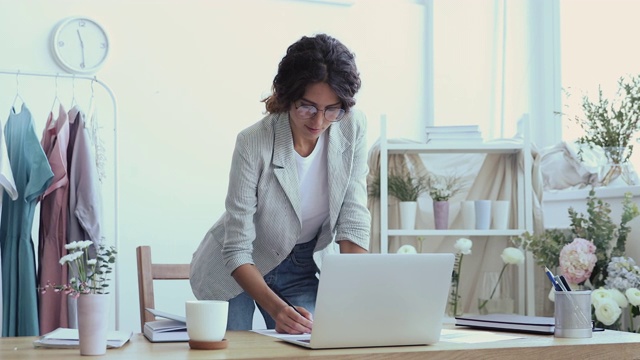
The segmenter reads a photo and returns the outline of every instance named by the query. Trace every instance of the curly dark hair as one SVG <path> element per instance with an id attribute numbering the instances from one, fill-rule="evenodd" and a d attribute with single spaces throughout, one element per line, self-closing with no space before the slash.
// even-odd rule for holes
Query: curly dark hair
<path id="1" fill-rule="evenodd" d="M 292 103 L 303 96 L 308 85 L 321 82 L 327 83 L 340 99 L 343 109 L 348 112 L 351 107 L 356 103 L 354 96 L 360 88 L 361 84 L 360 76 L 355 63 L 355 55 L 348 48 L 335 38 L 325 34 L 319 34 L 312 37 L 305 36 L 288 47 L 286 54 L 279 63 L 278 72 L 273 81 L 272 88 L 272 94 L 263 100 L 269 113 L 279 113 L 288 111 Z"/>

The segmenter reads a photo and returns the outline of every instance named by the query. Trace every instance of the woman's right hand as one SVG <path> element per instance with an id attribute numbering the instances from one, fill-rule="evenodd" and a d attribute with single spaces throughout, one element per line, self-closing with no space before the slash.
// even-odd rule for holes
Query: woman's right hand
<path id="1" fill-rule="evenodd" d="M 312 329 L 313 321 L 312 315 L 309 311 L 302 307 L 294 307 L 287 305 L 278 310 L 277 314 L 273 317 L 276 323 L 275 329 L 277 333 L 300 334 L 311 333 Z"/>

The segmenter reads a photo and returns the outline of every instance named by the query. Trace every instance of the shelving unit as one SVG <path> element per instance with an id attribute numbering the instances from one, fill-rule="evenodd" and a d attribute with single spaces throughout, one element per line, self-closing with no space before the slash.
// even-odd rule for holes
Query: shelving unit
<path id="1" fill-rule="evenodd" d="M 388 252 L 388 236 L 395 236 L 454 236 L 463 237 L 486 236 L 518 236 L 526 231 L 533 232 L 532 182 L 531 172 L 532 166 L 532 160 L 530 154 L 530 141 L 526 135 L 522 142 L 504 143 L 455 144 L 388 144 L 386 129 L 386 119 L 384 114 L 381 118 L 380 134 L 380 223 L 380 248 L 383 253 Z M 451 229 L 446 230 L 424 229 L 409 230 L 389 229 L 388 218 L 388 155 L 393 154 L 424 153 L 448 153 L 515 154 L 524 152 L 524 165 L 517 174 L 517 212 L 516 229 L 491 230 Z M 519 298 L 518 309 L 529 315 L 535 314 L 533 272 L 534 264 L 531 254 L 527 254 L 525 265 L 518 268 Z M 525 117 L 524 123 L 526 129 L 528 122 Z"/>

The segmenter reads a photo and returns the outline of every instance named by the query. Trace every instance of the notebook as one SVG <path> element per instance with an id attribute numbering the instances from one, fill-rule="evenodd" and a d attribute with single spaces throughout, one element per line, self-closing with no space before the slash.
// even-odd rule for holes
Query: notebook
<path id="1" fill-rule="evenodd" d="M 504 330 L 516 332 L 528 332 L 546 334 L 554 334 L 555 322 L 554 317 L 549 317 L 529 316 L 514 314 L 488 314 L 486 315 L 468 315 L 456 317 L 456 326 L 465 326 L 483 329 L 500 330 Z"/>
<path id="2" fill-rule="evenodd" d="M 486 315 L 467 315 L 459 316 L 455 318 L 457 326 L 464 326 L 481 329 L 494 330 L 501 330 L 513 332 L 519 332 L 543 334 L 554 334 L 555 326 L 555 317 L 530 316 L 515 314 L 488 314 Z M 602 328 L 593 327 L 593 331 L 603 331 Z M 592 321 L 592 326 L 594 325 Z"/>
<path id="3" fill-rule="evenodd" d="M 432 344 L 439 341 L 451 279 L 454 260 L 454 254 L 331 254 L 324 257 L 317 296 L 312 333 L 306 336 L 282 337 L 284 341 L 314 349 L 360 347 L 415 345 Z"/>

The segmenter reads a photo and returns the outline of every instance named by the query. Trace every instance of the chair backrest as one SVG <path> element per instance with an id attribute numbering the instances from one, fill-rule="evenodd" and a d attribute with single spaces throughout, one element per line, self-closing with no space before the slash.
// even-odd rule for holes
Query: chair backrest
<path id="1" fill-rule="evenodd" d="M 145 322 L 156 320 L 155 316 L 145 309 L 149 308 L 155 309 L 153 280 L 188 280 L 190 275 L 190 264 L 153 264 L 151 256 L 151 250 L 150 246 L 140 246 L 136 248 L 137 258 L 138 278 L 140 313 L 141 331 L 143 331 Z"/>

